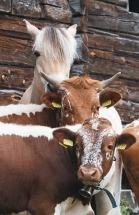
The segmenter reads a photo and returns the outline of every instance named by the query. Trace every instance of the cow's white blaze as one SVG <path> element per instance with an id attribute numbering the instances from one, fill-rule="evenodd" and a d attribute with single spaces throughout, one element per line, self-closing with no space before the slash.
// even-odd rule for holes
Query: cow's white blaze
<path id="1" fill-rule="evenodd" d="M 106 159 L 109 160 L 112 158 L 113 154 L 109 152 L 106 152 Z"/>
<path id="2" fill-rule="evenodd" d="M 114 130 L 110 128 L 107 128 L 103 129 L 100 133 L 98 130 L 98 135 L 92 135 L 92 132 L 89 132 L 87 128 L 83 127 L 81 127 L 78 132 L 81 136 L 83 140 L 83 148 L 84 150 L 83 155 L 81 160 L 82 164 L 81 166 L 86 165 L 93 165 L 96 167 L 101 169 L 102 171 L 102 164 L 103 158 L 101 154 L 101 148 L 103 140 L 106 137 L 115 135 Z M 90 121 L 90 124 L 92 124 L 92 128 L 96 128 L 93 130 L 97 130 L 99 124 L 98 123 L 96 119 Z M 110 156 L 109 154 L 109 158 L 110 160 Z"/>

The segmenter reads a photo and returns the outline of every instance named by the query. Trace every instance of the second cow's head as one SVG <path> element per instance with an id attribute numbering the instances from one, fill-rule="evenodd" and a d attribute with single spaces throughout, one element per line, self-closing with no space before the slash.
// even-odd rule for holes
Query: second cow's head
<path id="1" fill-rule="evenodd" d="M 114 151 L 116 144 L 117 135 L 113 129 L 111 124 L 107 119 L 103 118 L 97 118 L 95 119 L 91 119 L 87 120 L 83 123 L 81 127 L 76 133 L 72 131 L 65 128 L 61 128 L 54 131 L 54 135 L 58 140 L 60 143 L 65 144 L 69 141 L 73 143 L 73 145 L 72 149 L 74 150 L 77 164 L 77 172 L 78 180 L 82 181 L 85 184 L 93 185 L 97 185 L 101 180 L 102 178 L 106 176 L 110 169 L 113 161 Z M 70 148 L 71 150 L 71 146 L 69 146 Z M 67 150 L 69 149 L 64 149 Z"/>
<path id="2" fill-rule="evenodd" d="M 94 80 L 87 76 L 80 76 L 82 77 L 77 76 L 70 78 L 59 83 L 49 78 L 49 77 L 42 73 L 44 78 L 51 84 L 55 87 L 57 88 L 57 93 L 54 93 L 50 92 L 45 94 L 42 98 L 42 102 L 46 104 L 48 108 L 60 107 L 61 109 L 61 125 L 66 125 L 66 124 L 70 125 L 78 123 L 82 123 L 85 120 L 89 118 L 98 116 L 100 106 L 103 106 L 108 108 L 116 104 L 122 98 L 121 94 L 116 91 L 111 90 L 103 92 L 103 89 L 110 85 L 119 77 L 119 73 L 118 73 L 110 79 L 103 81 Z"/>

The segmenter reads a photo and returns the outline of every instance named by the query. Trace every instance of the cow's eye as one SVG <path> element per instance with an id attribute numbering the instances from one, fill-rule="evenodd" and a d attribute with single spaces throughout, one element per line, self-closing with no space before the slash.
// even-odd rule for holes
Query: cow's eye
<path id="1" fill-rule="evenodd" d="M 112 150 L 114 146 L 110 144 L 109 146 L 108 144 L 108 149 Z"/>
<path id="2" fill-rule="evenodd" d="M 96 109 L 97 109 L 98 112 L 100 108 L 100 107 L 99 105 Z"/>
<path id="3" fill-rule="evenodd" d="M 40 56 L 40 52 L 38 51 L 34 51 L 35 56 L 38 57 Z"/>
<path id="4" fill-rule="evenodd" d="M 69 107 L 65 106 L 64 105 L 63 110 L 67 111 L 69 109 L 67 108 Z"/>

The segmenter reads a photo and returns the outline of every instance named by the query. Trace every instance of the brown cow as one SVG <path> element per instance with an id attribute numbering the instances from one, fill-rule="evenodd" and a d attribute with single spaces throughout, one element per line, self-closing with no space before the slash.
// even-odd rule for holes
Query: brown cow
<path id="1" fill-rule="evenodd" d="M 139 156 L 139 120 L 135 120 L 130 124 L 127 125 L 123 130 L 121 135 L 119 136 L 118 145 L 123 162 L 124 167 L 127 177 L 132 188 L 134 193 L 135 193 L 136 199 L 139 205 L 139 166 L 138 162 Z"/>
<path id="2" fill-rule="evenodd" d="M 83 184 L 97 185 L 100 181 L 108 172 L 112 164 L 116 139 L 116 134 L 112 127 L 111 123 L 107 120 L 103 118 L 87 120 L 82 124 L 76 133 L 71 130 L 77 130 L 77 126 L 71 126 L 70 130 L 66 128 L 52 129 L 48 127 L 38 126 L 25 126 L 0 123 L 0 170 L 1 174 L 0 181 L 0 209 L 2 214 L 22 211 L 27 210 L 33 215 L 43 215 L 60 214 L 73 215 L 78 214 L 83 215 L 87 215 L 90 211 L 87 210 L 87 202 L 82 201 L 86 205 L 77 213 L 72 209 L 62 209 L 58 204 L 70 197 L 75 197 L 82 185 Z M 78 197 L 73 204 L 76 209 L 76 201 L 79 202 Z"/>
<path id="3" fill-rule="evenodd" d="M 92 114 L 94 117 L 98 116 L 100 105 L 99 97 L 99 93 L 105 88 L 111 84 L 112 84 L 115 79 L 117 79 L 120 74 L 118 73 L 110 79 L 103 81 L 94 80 L 87 76 L 76 76 L 63 81 L 61 83 L 57 83 L 45 74 L 41 73 L 46 80 L 52 84 L 58 89 L 58 93 L 61 97 L 62 114 L 61 121 L 61 125 L 70 125 L 78 123 L 82 123 L 85 120 L 92 117 Z M 107 94 L 108 100 L 102 99 L 102 104 L 109 107 L 116 103 L 121 99 L 121 95 L 120 94 L 115 92 L 115 94 L 111 93 L 108 96 Z M 45 103 L 48 105 L 45 101 L 47 96 L 44 95 L 42 98 L 43 103 Z"/>

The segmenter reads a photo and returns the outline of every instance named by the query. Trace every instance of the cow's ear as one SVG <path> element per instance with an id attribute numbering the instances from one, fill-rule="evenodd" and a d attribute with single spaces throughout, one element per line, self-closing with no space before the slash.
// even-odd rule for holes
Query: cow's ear
<path id="1" fill-rule="evenodd" d="M 126 133 L 119 135 L 117 138 L 116 143 L 116 147 L 120 150 L 125 150 L 129 148 L 130 146 L 136 142 L 136 137 L 134 135 L 127 133 Z"/>
<path id="2" fill-rule="evenodd" d="M 52 109 L 57 108 L 61 108 L 61 95 L 57 94 L 53 92 L 48 92 L 44 94 L 41 99 L 41 103 L 44 103 L 47 107 Z"/>
<path id="3" fill-rule="evenodd" d="M 122 95 L 118 92 L 113 90 L 104 90 L 106 91 L 102 91 L 99 96 L 100 104 L 102 107 L 106 107 L 108 108 L 115 105 L 122 99 Z"/>
<path id="4" fill-rule="evenodd" d="M 57 138 L 57 139 L 59 143 L 59 144 L 63 145 L 62 144 L 67 147 L 68 146 L 73 146 L 75 142 L 76 138 L 76 133 L 68 129 L 64 128 L 60 128 L 58 129 L 57 129 L 54 131 L 53 132 L 54 137 Z"/>

